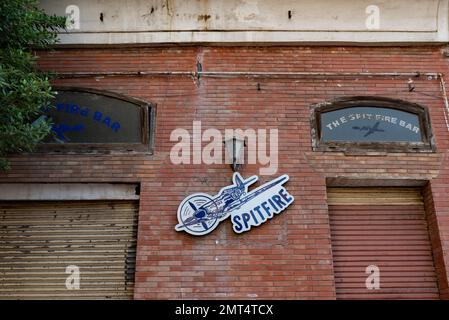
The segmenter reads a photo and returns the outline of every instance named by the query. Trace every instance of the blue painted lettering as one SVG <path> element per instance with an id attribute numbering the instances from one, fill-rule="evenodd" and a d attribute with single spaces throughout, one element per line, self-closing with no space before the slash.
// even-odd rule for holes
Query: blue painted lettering
<path id="1" fill-rule="evenodd" d="M 236 215 L 238 216 L 234 216 L 233 219 L 234 228 L 236 232 L 241 232 L 243 228 L 242 224 L 240 222 L 240 216 Z"/>
<path id="2" fill-rule="evenodd" d="M 268 201 L 272 208 L 273 207 L 276 213 L 277 212 L 279 211 L 277 207 L 274 203 L 272 199 L 268 199 Z M 281 208 L 282 210 L 282 207 Z"/>
<path id="3" fill-rule="evenodd" d="M 264 216 L 260 210 L 260 206 L 256 206 L 253 210 L 254 210 L 258 213 L 262 220 L 264 220 L 265 217 Z"/>
<path id="4" fill-rule="evenodd" d="M 102 113 L 98 111 L 96 111 L 93 115 L 93 119 L 96 121 L 101 121 L 102 117 Z"/>
<path id="5" fill-rule="evenodd" d="M 274 214 L 270 212 L 270 210 L 271 208 L 266 205 L 268 204 L 265 200 L 261 205 L 264 210 L 268 216 L 269 217 L 271 218 L 273 215 Z"/>
<path id="6" fill-rule="evenodd" d="M 280 199 L 282 198 L 278 195 L 274 195 L 273 198 L 273 199 L 282 209 L 286 204 Z"/>
<path id="7" fill-rule="evenodd" d="M 279 191 L 280 196 L 282 196 L 282 197 L 288 204 L 292 202 L 293 200 L 293 198 L 289 195 L 285 189 L 281 189 L 280 193 Z"/>
<path id="8" fill-rule="evenodd" d="M 87 108 L 83 108 L 82 110 L 81 108 L 80 114 L 81 116 L 86 117 L 87 117 L 89 113 L 89 109 Z"/>
<path id="9" fill-rule="evenodd" d="M 251 210 L 250 213 L 256 224 L 258 224 L 258 220 L 255 215 L 254 212 L 254 210 Z"/>
<path id="10" fill-rule="evenodd" d="M 80 109 L 78 105 L 74 104 L 70 106 L 70 113 L 74 114 L 78 114 Z"/>
<path id="11" fill-rule="evenodd" d="M 250 221 L 251 217 L 248 213 L 243 213 L 242 216 L 243 222 L 245 226 L 245 228 L 246 230 L 249 226 L 248 222 Z"/>
<path id="12" fill-rule="evenodd" d="M 104 124 L 108 126 L 108 128 L 111 124 L 111 120 L 110 117 L 108 117 L 106 116 L 102 122 Z"/>
<path id="13" fill-rule="evenodd" d="M 114 132 L 118 132 L 118 131 L 120 128 L 120 123 L 116 122 L 114 122 L 111 127 L 111 128 Z"/>
<path id="14" fill-rule="evenodd" d="M 244 232 L 250 230 L 254 226 L 258 226 L 265 222 L 269 219 L 273 218 L 273 213 L 279 214 L 294 201 L 294 198 L 290 195 L 287 192 L 283 187 L 275 193 L 271 195 L 267 198 L 259 205 L 255 207 L 251 210 L 249 210 L 249 215 L 246 211 L 239 213 L 233 214 L 232 220 L 234 224 L 234 231 L 238 233 Z M 236 221 L 240 224 L 235 225 Z M 259 214 L 258 216 L 254 213 L 256 212 Z M 262 208 L 263 212 L 260 212 Z"/>

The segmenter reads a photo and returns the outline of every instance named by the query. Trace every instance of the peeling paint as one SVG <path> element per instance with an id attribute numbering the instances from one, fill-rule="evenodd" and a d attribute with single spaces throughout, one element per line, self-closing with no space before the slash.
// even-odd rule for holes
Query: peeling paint
<path id="1" fill-rule="evenodd" d="M 199 21 L 203 20 L 206 21 L 211 18 L 211 15 L 207 14 L 201 14 L 203 15 L 199 15 L 197 19 Z"/>
<path id="2" fill-rule="evenodd" d="M 327 0 L 304 1 L 252 0 L 193 0 L 188 2 L 169 0 L 108 0 L 41 0 L 39 4 L 51 14 L 64 15 L 66 7 L 74 2 L 81 8 L 81 28 L 75 34 L 69 30 L 61 34 L 61 43 L 118 43 L 189 42 L 321 42 L 349 42 L 366 43 L 387 42 L 392 43 L 403 42 L 410 43 L 449 42 L 449 17 L 446 13 L 449 8 L 449 0 L 436 0 L 416 1 L 398 0 L 394 1 L 379 0 L 382 13 L 382 31 L 367 31 L 365 23 L 366 17 L 365 9 L 368 1 L 333 0 L 331 6 Z M 99 23 L 99 12 L 103 13 L 103 22 Z M 404 17 L 403 10 L 407 10 L 408 14 Z M 202 33 L 207 30 L 212 32 Z"/>

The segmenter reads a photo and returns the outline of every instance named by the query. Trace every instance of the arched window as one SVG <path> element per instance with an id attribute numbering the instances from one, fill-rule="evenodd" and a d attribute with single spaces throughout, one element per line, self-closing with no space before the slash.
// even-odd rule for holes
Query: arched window
<path id="1" fill-rule="evenodd" d="M 154 123 L 154 106 L 143 101 L 109 92 L 83 88 L 63 87 L 57 87 L 55 97 L 51 108 L 46 109 L 46 116 L 52 119 L 52 131 L 43 144 L 41 150 L 69 150 L 92 151 L 112 149 L 126 151 L 141 151 L 152 152 Z"/>
<path id="2" fill-rule="evenodd" d="M 396 152 L 429 152 L 434 151 L 434 144 L 428 112 L 426 108 L 416 104 L 394 99 L 375 97 L 352 97 L 338 99 L 332 102 L 321 103 L 312 107 L 312 143 L 314 151 L 373 151 Z"/>

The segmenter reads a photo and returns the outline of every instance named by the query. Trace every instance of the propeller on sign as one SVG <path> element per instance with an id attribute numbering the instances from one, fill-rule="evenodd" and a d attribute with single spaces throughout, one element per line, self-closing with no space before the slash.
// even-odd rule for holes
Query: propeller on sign
<path id="1" fill-rule="evenodd" d="M 193 203 L 190 201 L 188 202 L 190 206 L 194 211 L 194 216 L 199 219 L 201 219 L 204 215 L 201 217 L 197 217 L 197 214 L 198 210 L 194 203 Z M 207 224 L 203 221 L 200 221 L 201 224 L 206 231 L 208 228 Z"/>
<path id="2" fill-rule="evenodd" d="M 195 205 L 195 204 L 190 201 L 188 202 L 191 208 L 196 212 L 197 210 L 196 206 Z"/>

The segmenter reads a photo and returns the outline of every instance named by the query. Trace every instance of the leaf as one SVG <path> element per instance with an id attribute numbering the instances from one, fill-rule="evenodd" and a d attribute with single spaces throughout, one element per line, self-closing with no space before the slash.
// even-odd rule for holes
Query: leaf
<path id="1" fill-rule="evenodd" d="M 38 0 L 9 0 L 0 2 L 0 135 L 0 169 L 9 169 L 9 163 L 7 159 L 8 154 L 20 152 L 31 152 L 50 132 L 50 122 L 46 119 L 32 125 L 43 113 L 44 108 L 48 106 L 53 98 L 49 80 L 51 74 L 38 71 L 35 67 L 36 58 L 33 54 L 34 48 L 45 49 L 57 42 L 57 31 L 65 27 L 65 17 L 51 16 L 46 14 L 42 9 L 38 8 Z"/>

